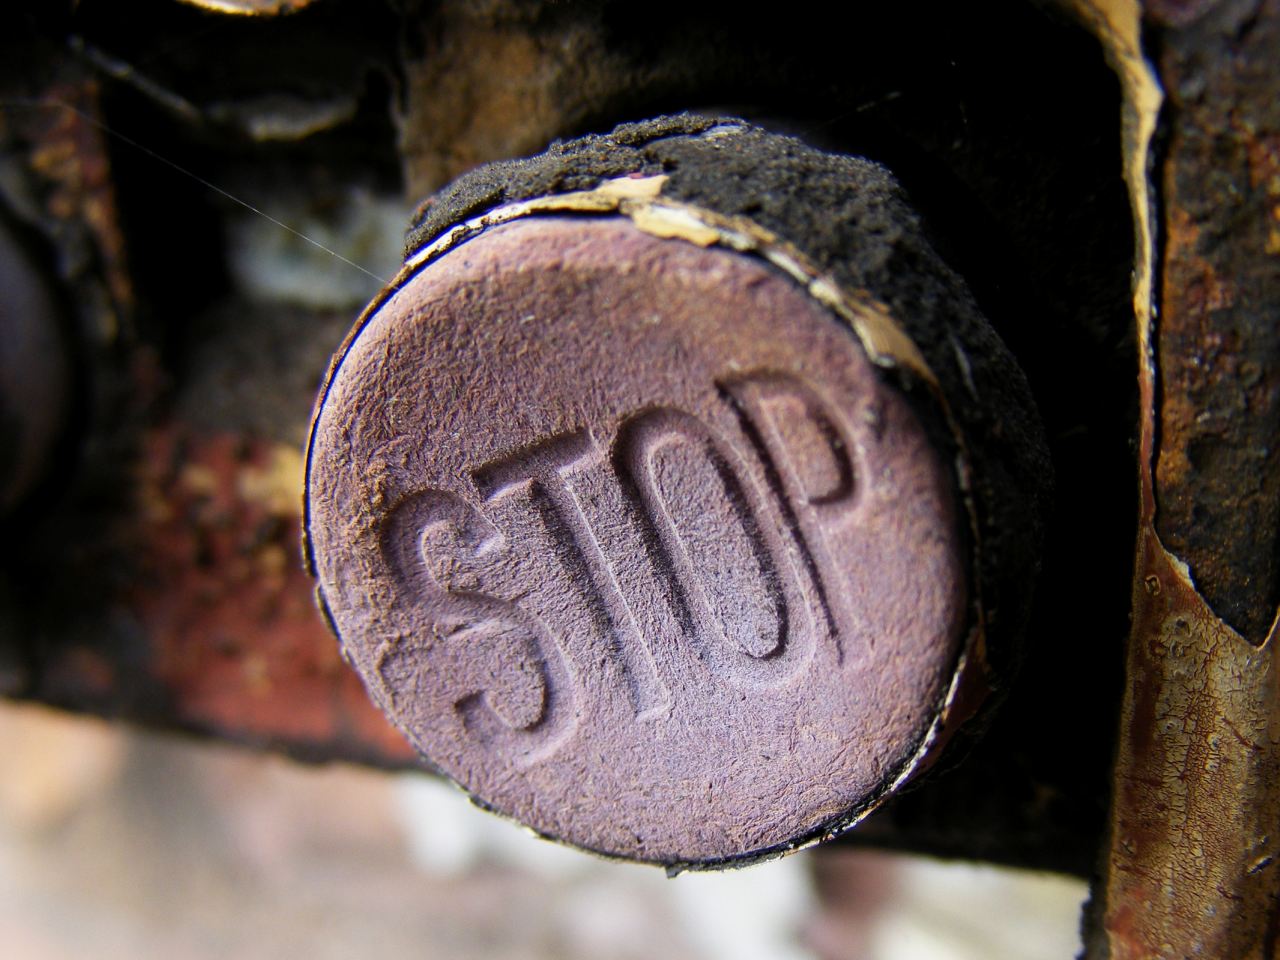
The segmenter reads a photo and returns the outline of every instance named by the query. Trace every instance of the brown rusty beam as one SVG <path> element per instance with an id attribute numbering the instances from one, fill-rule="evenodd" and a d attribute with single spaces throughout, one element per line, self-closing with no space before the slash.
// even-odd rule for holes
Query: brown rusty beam
<path id="1" fill-rule="evenodd" d="M 1170 133 L 1160 181 L 1164 230 L 1157 343 L 1159 428 L 1155 486 L 1157 531 L 1166 547 L 1189 564 L 1191 577 L 1212 609 L 1248 641 L 1259 645 L 1270 633 L 1280 599 L 1280 44 L 1280 4 L 1272 2 L 1222 4 L 1217 11 L 1183 27 L 1171 26 L 1158 32 L 1159 76 L 1167 92 Z"/>
<path id="2" fill-rule="evenodd" d="M 1139 264 L 1135 300 L 1142 351 L 1141 519 L 1133 597 L 1134 613 L 1110 821 L 1087 956 L 1120 960 L 1196 956 L 1257 958 L 1274 956 L 1280 843 L 1280 701 L 1276 686 L 1275 591 L 1276 321 L 1280 317 L 1279 246 L 1271 179 L 1280 120 L 1280 3 L 1155 4 L 1150 35 L 1169 98 L 1169 144 L 1164 166 L 1161 311 L 1154 317 L 1149 284 L 1157 261 L 1149 240 Z M 1096 21 L 1127 81 L 1129 182 L 1140 215 L 1148 197 L 1144 173 L 1160 95 L 1141 59 L 1138 12 L 1133 4 L 1098 3 Z M 1150 238 L 1150 223 L 1140 216 L 1139 234 Z"/>

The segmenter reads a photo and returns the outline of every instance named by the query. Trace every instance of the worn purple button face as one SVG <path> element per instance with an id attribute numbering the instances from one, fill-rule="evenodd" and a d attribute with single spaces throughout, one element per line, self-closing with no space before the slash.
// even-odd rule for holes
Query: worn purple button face
<path id="1" fill-rule="evenodd" d="M 486 805 L 541 832 L 605 854 L 665 863 L 715 861 L 758 853 L 809 834 L 873 798 L 911 759 L 947 691 L 959 652 L 966 608 L 966 570 L 950 474 L 911 407 L 868 360 L 851 331 L 791 280 L 754 257 L 643 233 L 624 217 L 530 217 L 487 230 L 419 271 L 371 318 L 344 356 L 318 413 L 308 485 L 310 532 L 323 595 L 345 648 L 378 702 L 428 759 Z"/>

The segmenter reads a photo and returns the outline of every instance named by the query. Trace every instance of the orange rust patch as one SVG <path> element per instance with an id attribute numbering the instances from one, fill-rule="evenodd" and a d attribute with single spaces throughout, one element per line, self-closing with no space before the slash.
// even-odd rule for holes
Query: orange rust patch
<path id="1" fill-rule="evenodd" d="M 1159 944 L 1177 944 L 1179 956 L 1261 957 L 1280 886 L 1280 796 L 1273 787 L 1280 772 L 1280 701 L 1276 696 L 1275 635 L 1259 650 L 1216 618 L 1150 529 L 1140 539 L 1126 695 L 1117 760 L 1105 926 L 1110 935 L 1113 960 L 1174 955 L 1152 950 Z"/>
<path id="2" fill-rule="evenodd" d="M 372 758 L 381 763 L 411 764 L 416 755 L 369 701 L 359 678 L 340 658 L 338 647 L 315 611 L 312 582 L 300 567 L 298 507 L 302 472 L 297 470 L 292 498 L 285 487 L 300 453 L 227 433 L 207 436 L 170 425 L 148 435 L 141 473 L 144 567 L 131 599 L 153 646 L 152 670 L 170 692 L 175 721 L 233 739 Z"/>

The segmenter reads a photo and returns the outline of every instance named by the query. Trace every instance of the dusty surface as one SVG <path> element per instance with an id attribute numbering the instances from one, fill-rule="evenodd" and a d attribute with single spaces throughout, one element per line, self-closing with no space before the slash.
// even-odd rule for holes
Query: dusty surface
<path id="1" fill-rule="evenodd" d="M 964 540 L 948 467 L 906 401 L 883 381 L 850 332 L 790 279 L 736 253 L 647 236 L 623 218 L 535 217 L 491 229 L 429 265 L 382 307 L 347 351 L 317 421 L 309 482 L 310 526 L 323 593 L 347 651 L 384 707 L 431 760 L 492 807 L 553 836 L 613 854 L 666 863 L 718 860 L 757 852 L 803 836 L 872 798 L 912 754 L 946 693 L 966 621 Z"/>

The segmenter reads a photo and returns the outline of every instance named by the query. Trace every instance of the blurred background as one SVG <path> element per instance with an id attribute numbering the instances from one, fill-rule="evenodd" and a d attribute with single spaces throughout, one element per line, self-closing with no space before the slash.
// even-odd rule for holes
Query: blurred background
<path id="1" fill-rule="evenodd" d="M 378 772 L 346 765 L 306 766 L 277 757 L 68 715 L 40 707 L 3 704 L 0 708 L 0 950 L 8 960 L 253 960 L 279 957 L 516 960 L 1066 960 L 1079 952 L 1078 914 L 1088 889 L 1082 881 L 1059 876 L 846 848 L 822 849 L 730 873 L 685 874 L 669 880 L 656 868 L 608 862 L 534 838 L 519 827 L 476 809 L 453 787 L 422 774 Z"/>

